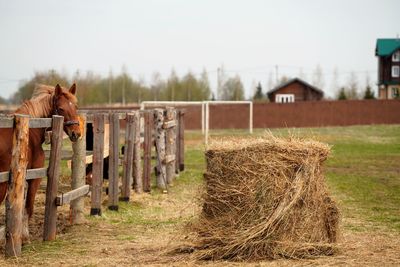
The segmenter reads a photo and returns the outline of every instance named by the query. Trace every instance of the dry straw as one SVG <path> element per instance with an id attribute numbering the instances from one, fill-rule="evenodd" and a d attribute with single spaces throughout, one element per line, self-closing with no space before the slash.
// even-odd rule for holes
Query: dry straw
<path id="1" fill-rule="evenodd" d="M 194 255 L 197 259 L 259 260 L 264 259 L 314 257 L 320 255 L 330 255 L 334 252 L 338 231 L 339 212 L 335 203 L 328 194 L 321 168 L 322 163 L 326 160 L 330 150 L 329 146 L 319 142 L 303 140 L 292 137 L 286 139 L 278 138 L 268 134 L 262 138 L 252 139 L 231 138 L 213 141 L 206 152 L 207 167 L 205 191 L 203 195 L 203 209 L 198 221 L 191 225 L 193 231 Z"/>

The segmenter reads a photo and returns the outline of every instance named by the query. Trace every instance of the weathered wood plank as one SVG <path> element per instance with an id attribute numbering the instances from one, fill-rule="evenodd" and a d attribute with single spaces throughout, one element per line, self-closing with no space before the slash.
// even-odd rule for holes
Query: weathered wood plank
<path id="1" fill-rule="evenodd" d="M 86 118 L 85 114 L 79 114 L 80 127 L 81 133 L 81 137 L 76 142 L 72 143 L 72 148 L 73 152 L 71 164 L 72 170 L 71 188 L 74 190 L 78 189 L 85 185 L 86 163 L 85 165 L 86 147 Z M 71 201 L 71 220 L 72 224 L 79 224 L 85 222 L 84 215 L 84 199 L 81 197 Z"/>
<path id="2" fill-rule="evenodd" d="M 44 128 L 51 127 L 52 121 L 52 119 L 50 118 L 30 118 L 29 123 L 29 128 Z M 0 117 L 0 128 L 12 128 L 14 124 L 14 118 L 11 116 L 6 116 L 4 117 Z"/>
<path id="3" fill-rule="evenodd" d="M 176 129 L 176 140 L 175 157 L 175 172 L 178 176 L 180 170 L 179 169 L 179 161 L 180 145 L 180 141 L 179 143 L 180 137 L 180 130 L 179 132 L 180 124 L 180 110 L 177 110 L 176 120 L 177 124 Z"/>
<path id="4" fill-rule="evenodd" d="M 14 124 L 14 117 L 5 116 L 3 117 L 4 116 L 0 117 L 0 128 L 13 128 Z"/>
<path id="5" fill-rule="evenodd" d="M 175 177 L 175 160 L 176 138 L 176 133 L 175 129 L 176 123 L 175 124 L 176 118 L 176 111 L 175 109 L 171 107 L 167 107 L 166 112 L 166 120 L 169 122 L 174 122 L 173 126 L 171 127 L 165 128 L 164 126 L 166 138 L 165 145 L 166 155 L 164 159 L 164 164 L 166 164 L 166 179 L 168 184 L 172 184 Z"/>
<path id="6" fill-rule="evenodd" d="M 51 127 L 52 123 L 52 119 L 50 118 L 31 118 L 29 122 L 29 128 L 46 128 Z"/>
<path id="7" fill-rule="evenodd" d="M 48 168 L 37 168 L 35 169 L 28 169 L 26 173 L 26 178 L 24 179 L 28 180 L 33 179 L 37 179 L 38 177 L 42 177 L 47 176 L 47 174 Z"/>
<path id="8" fill-rule="evenodd" d="M 128 113 L 126 119 L 125 144 L 125 150 L 123 164 L 123 175 L 122 184 L 121 201 L 129 201 L 130 197 L 130 192 L 132 181 L 132 174 L 134 146 L 134 127 L 135 117 L 133 113 Z"/>
<path id="9" fill-rule="evenodd" d="M 144 120 L 144 136 L 143 147 L 144 151 L 143 156 L 143 190 L 146 192 L 150 192 L 151 188 L 151 158 L 152 140 L 153 118 L 153 114 L 148 111 L 147 111 L 143 114 Z"/>
<path id="10" fill-rule="evenodd" d="M 100 113 L 93 113 L 85 115 L 87 116 L 87 123 L 94 123 L 94 120 L 95 116 L 99 114 Z M 105 116 L 104 121 L 105 124 L 109 124 L 109 120 L 108 116 Z M 101 111 L 99 112 L 105 112 L 103 111 L 105 110 Z"/>
<path id="11" fill-rule="evenodd" d="M 172 128 L 176 126 L 176 120 L 170 120 L 163 123 L 163 129 L 167 129 Z"/>
<path id="12" fill-rule="evenodd" d="M 60 195 L 56 197 L 56 204 L 57 206 L 61 206 L 66 204 L 70 204 L 73 201 L 78 199 L 87 194 L 90 190 L 90 186 L 88 185 L 84 185 L 80 187 L 66 193 Z"/>
<path id="13" fill-rule="evenodd" d="M 185 166 L 184 165 L 184 126 L 184 111 L 181 110 L 179 113 L 179 138 L 178 142 L 180 143 L 179 146 L 179 169 L 180 171 L 184 171 Z"/>
<path id="14" fill-rule="evenodd" d="M 7 172 L 0 172 L 0 183 L 7 182 L 9 179 L 9 171 L 5 171 Z"/>
<path id="15" fill-rule="evenodd" d="M 109 187 L 108 194 L 108 209 L 118 211 L 118 186 L 119 174 L 118 170 L 119 164 L 118 166 L 119 156 L 119 133 L 120 129 L 119 118 L 119 113 L 110 113 L 109 116 L 110 125 L 109 144 L 109 180 L 108 189 Z"/>
<path id="16" fill-rule="evenodd" d="M 105 116 L 104 114 L 94 114 L 93 131 L 94 136 L 93 149 L 93 173 L 92 171 L 93 176 L 92 185 L 91 204 L 91 208 L 90 215 L 101 215 L 101 196 L 102 192 L 103 172 L 103 158 L 104 148 Z"/>
<path id="17" fill-rule="evenodd" d="M 8 192 L 6 200 L 6 238 L 5 253 L 7 257 L 15 256 L 15 257 L 21 254 L 22 240 L 23 217 L 24 201 L 25 175 L 28 162 L 28 150 L 29 128 L 29 116 L 17 115 L 15 117 L 15 127 L 13 137 L 13 143 L 11 167 L 12 180 L 11 178 L 8 184 Z"/>
<path id="18" fill-rule="evenodd" d="M 47 175 L 47 168 L 37 168 L 35 169 L 28 169 L 26 172 L 25 179 L 27 180 L 31 179 L 35 179 L 39 177 L 43 177 Z M 0 183 L 5 182 L 7 182 L 9 179 L 9 172 L 1 172 L 0 175 Z"/>
<path id="19" fill-rule="evenodd" d="M 164 160 L 163 163 L 168 165 L 167 166 L 167 168 L 169 163 L 173 163 L 174 166 L 175 164 L 175 154 L 171 154 L 173 155 L 166 155 Z M 174 167 L 173 165 L 172 167 Z"/>
<path id="20" fill-rule="evenodd" d="M 157 154 L 157 167 L 158 171 L 157 176 L 157 187 L 162 190 L 166 190 L 167 188 L 166 168 L 166 164 L 163 163 L 165 159 L 165 131 L 162 126 L 163 126 L 164 118 L 164 113 L 162 109 L 155 109 L 154 112 L 154 121 L 156 137 L 155 139 L 155 143 Z"/>
<path id="21" fill-rule="evenodd" d="M 141 174 L 141 169 L 140 164 L 141 160 L 140 149 L 140 133 L 141 129 L 140 124 L 140 112 L 135 110 L 134 115 L 134 144 L 133 165 L 133 171 L 134 189 L 136 193 L 142 193 L 143 189 L 143 180 Z"/>
<path id="22" fill-rule="evenodd" d="M 45 213 L 43 239 L 46 241 L 54 240 L 56 236 L 57 207 L 55 204 L 55 199 L 57 196 L 58 184 L 58 180 L 60 172 L 60 166 L 62 143 L 63 130 L 63 126 L 64 118 L 61 116 L 57 116 L 53 116 L 52 129 L 51 151 L 49 163 L 47 184 L 45 206 Z"/>

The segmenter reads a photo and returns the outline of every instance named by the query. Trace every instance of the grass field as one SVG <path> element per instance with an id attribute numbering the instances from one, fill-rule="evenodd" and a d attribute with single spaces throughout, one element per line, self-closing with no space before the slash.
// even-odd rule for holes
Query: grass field
<path id="1" fill-rule="evenodd" d="M 337 255 L 310 260 L 281 260 L 272 262 L 250 263 L 248 265 L 288 265 L 295 264 L 302 265 L 315 264 L 338 265 L 393 265 L 400 264 L 400 176 L 400 125 L 387 126 L 368 126 L 286 129 L 274 129 L 271 133 L 281 136 L 293 135 L 312 138 L 330 144 L 333 152 L 325 164 L 326 181 L 334 199 L 338 202 L 342 215 L 341 230 L 342 234 Z M 44 264 L 74 266 L 156 265 L 174 264 L 179 265 L 195 264 L 208 265 L 232 265 L 233 263 L 220 262 L 216 263 L 204 262 L 193 262 L 188 255 L 179 256 L 166 253 L 178 244 L 184 243 L 184 233 L 182 229 L 187 223 L 194 219 L 200 210 L 200 203 L 197 197 L 202 185 L 202 176 L 205 166 L 201 133 L 197 131 L 186 131 L 185 170 L 178 178 L 167 194 L 162 194 L 154 190 L 151 194 L 133 195 L 132 203 L 120 203 L 120 212 L 104 211 L 103 217 L 88 217 L 85 224 L 64 229 L 55 242 L 44 243 L 39 240 L 34 240 L 23 248 L 23 254 L 19 259 L 7 260 L 0 258 L 0 266 L 17 264 L 24 265 L 40 265 Z M 240 135 L 249 135 L 244 131 L 214 131 L 211 136 Z M 255 135 L 262 135 L 265 130 L 257 129 Z"/>

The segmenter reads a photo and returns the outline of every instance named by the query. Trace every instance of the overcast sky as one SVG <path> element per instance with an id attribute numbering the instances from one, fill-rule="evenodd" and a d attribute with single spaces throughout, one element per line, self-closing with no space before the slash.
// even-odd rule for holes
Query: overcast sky
<path id="1" fill-rule="evenodd" d="M 84 1 L 71 0 L 65 1 L 12 1 L 0 0 L 0 96 L 8 97 L 17 90 L 20 81 L 30 79 L 36 71 L 55 69 L 72 75 L 78 68 L 81 72 L 91 71 L 106 76 L 110 69 L 119 74 L 124 64 L 134 79 L 144 78 L 149 83 L 153 73 L 158 70 L 164 78 L 168 77 L 173 67 L 180 76 L 190 70 L 197 74 L 204 68 L 209 72 L 209 79 L 215 92 L 216 70 L 222 63 L 228 75 L 240 74 L 244 83 L 247 97 L 251 94 L 252 83 L 260 81 L 265 89 L 270 73 L 275 79 L 275 65 L 278 65 L 278 75 L 297 76 L 301 70 L 309 81 L 317 64 L 321 65 L 324 75 L 326 95 L 332 95 L 330 85 L 334 68 L 338 69 L 340 80 L 344 82 L 351 71 L 357 72 L 360 84 L 364 83 L 366 74 L 370 74 L 372 83 L 376 81 L 377 61 L 374 54 L 376 38 L 394 38 L 400 31 L 400 0 L 359 1 L 343 0 L 299 0 L 287 1 L 245 0 L 241 1 L 227 0 L 200 0 Z"/>

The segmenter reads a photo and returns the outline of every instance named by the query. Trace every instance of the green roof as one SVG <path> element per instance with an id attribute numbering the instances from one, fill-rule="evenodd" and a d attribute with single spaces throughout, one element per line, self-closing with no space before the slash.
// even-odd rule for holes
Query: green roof
<path id="1" fill-rule="evenodd" d="M 400 48 L 400 39 L 396 38 L 392 38 L 394 39 L 377 39 L 376 49 L 375 54 L 378 56 L 390 56 L 395 51 Z"/>

